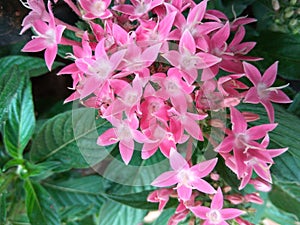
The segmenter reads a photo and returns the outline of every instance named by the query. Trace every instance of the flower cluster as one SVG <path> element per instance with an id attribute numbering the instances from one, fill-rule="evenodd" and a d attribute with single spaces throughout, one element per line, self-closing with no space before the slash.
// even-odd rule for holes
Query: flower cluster
<path id="1" fill-rule="evenodd" d="M 169 224 L 177 224 L 191 212 L 207 224 L 227 224 L 226 220 L 234 219 L 241 224 L 247 223 L 238 216 L 244 213 L 241 209 L 227 208 L 223 209 L 223 194 L 218 182 L 211 178 L 210 184 L 207 177 L 215 168 L 218 157 L 193 163 L 191 159 L 191 148 L 187 150 L 185 159 L 177 150 L 179 145 L 189 144 L 195 140 L 201 142 L 208 140 L 215 147 L 213 151 L 225 160 L 225 164 L 241 179 L 240 189 L 244 188 L 248 183 L 253 184 L 256 189 L 265 191 L 270 190 L 268 183 L 271 183 L 270 166 L 274 163 L 273 159 L 288 149 L 267 149 L 269 142 L 268 132 L 275 129 L 273 102 L 289 104 L 290 100 L 280 89 L 285 87 L 272 87 L 277 73 L 277 62 L 270 66 L 262 76 L 256 67 L 248 62 L 262 59 L 247 55 L 255 46 L 255 42 L 243 42 L 246 31 L 244 26 L 256 20 L 248 17 L 235 18 L 232 22 L 220 11 L 207 9 L 208 0 L 204 0 L 197 4 L 191 0 L 131 0 L 131 5 L 117 0 L 111 8 L 111 0 L 77 0 L 75 4 L 72 0 L 64 0 L 86 25 L 86 30 L 66 23 L 54 17 L 50 0 L 46 8 L 43 1 L 27 0 L 28 6 L 32 10 L 24 20 L 21 34 L 31 27 L 36 36 L 24 46 L 23 51 L 34 52 L 45 50 L 45 61 L 50 71 L 57 54 L 59 44 L 72 46 L 73 51 L 66 56 L 74 61 L 58 73 L 71 75 L 73 79 L 73 94 L 67 98 L 66 102 L 80 100 L 85 106 L 95 108 L 99 111 L 99 115 L 111 123 L 112 127 L 99 136 L 97 143 L 102 146 L 118 143 L 120 154 L 125 164 L 129 163 L 133 155 L 135 142 L 142 143 L 141 158 L 148 159 L 158 150 L 169 160 L 172 170 L 163 173 L 153 181 L 152 185 L 161 188 L 151 194 L 147 200 L 159 203 L 159 210 L 163 209 L 170 197 L 178 198 L 179 204 L 175 213 L 170 219 Z M 241 113 L 237 108 L 241 102 L 264 105 L 271 123 L 253 127 L 249 127 L 247 122 L 253 120 L 253 114 Z M 257 194 L 239 196 L 227 194 L 225 199 L 233 205 L 245 202 L 262 202 Z M 231 128 L 221 121 L 212 118 L 211 112 L 230 110 Z M 214 143 L 208 131 L 210 126 L 225 132 L 225 139 L 219 144 Z M 63 35 L 66 30 L 74 33 L 77 39 L 73 40 Z M 253 169 L 258 177 L 253 177 Z M 210 208 L 206 203 L 211 201 Z"/>

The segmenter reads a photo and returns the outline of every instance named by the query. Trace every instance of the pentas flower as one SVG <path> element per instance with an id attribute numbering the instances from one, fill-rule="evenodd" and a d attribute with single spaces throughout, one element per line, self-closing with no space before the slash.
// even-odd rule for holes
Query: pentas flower
<path id="1" fill-rule="evenodd" d="M 134 141 L 141 143 L 147 142 L 147 139 L 144 134 L 137 130 L 139 125 L 138 119 L 135 114 L 132 114 L 130 118 L 123 120 L 113 117 L 107 118 L 111 123 L 114 127 L 107 130 L 102 134 L 98 137 L 97 144 L 101 146 L 106 146 L 114 144 L 119 142 L 119 150 L 122 158 L 125 164 L 128 164 L 132 157 L 134 149 Z"/>
<path id="2" fill-rule="evenodd" d="M 89 57 L 81 58 L 75 61 L 77 67 L 86 74 L 84 82 L 84 86 L 80 89 L 76 90 L 79 92 L 81 99 L 87 96 L 95 91 L 99 88 L 112 77 L 123 59 L 126 52 L 126 49 L 114 52 L 110 57 L 108 56 L 104 46 L 105 42 L 105 39 L 102 39 L 97 45 L 95 51 L 95 55 L 94 59 Z"/>
<path id="3" fill-rule="evenodd" d="M 279 89 L 289 86 L 287 85 L 276 87 L 271 87 L 275 81 L 277 73 L 278 63 L 277 61 L 267 69 L 262 76 L 258 69 L 254 66 L 245 62 L 243 63 L 245 74 L 254 85 L 254 87 L 250 88 L 247 93 L 245 97 L 244 102 L 255 104 L 261 103 L 265 108 L 267 112 L 270 122 L 273 123 L 274 121 L 274 109 L 271 102 L 282 103 L 288 103 L 293 102 L 289 98 L 284 92 Z"/>
<path id="4" fill-rule="evenodd" d="M 198 69 L 208 68 L 216 64 L 222 60 L 215 56 L 208 53 L 202 52 L 196 53 L 196 46 L 194 38 L 187 29 L 183 34 L 180 40 L 179 45 L 179 51 L 172 50 L 167 52 L 163 54 L 163 57 L 167 59 L 171 64 L 173 66 L 183 71 L 183 76 L 185 80 L 186 80 L 188 84 L 192 84 L 196 80 L 198 76 Z"/>
<path id="5" fill-rule="evenodd" d="M 227 221 L 225 220 L 230 220 L 235 218 L 245 213 L 244 211 L 238 209 L 232 208 L 224 208 L 223 210 L 223 195 L 220 187 L 219 187 L 216 194 L 214 196 L 212 200 L 210 208 L 203 206 L 197 206 L 188 208 L 195 214 L 195 215 L 201 219 L 205 220 L 203 224 L 204 225 L 228 225 Z"/>
<path id="6" fill-rule="evenodd" d="M 173 191 L 172 189 L 158 189 L 160 190 L 156 190 L 149 194 L 149 197 L 148 195 L 147 200 L 148 202 L 159 203 L 159 205 L 158 209 L 161 211 L 163 210 L 169 200 L 170 195 L 174 192 Z"/>
<path id="7" fill-rule="evenodd" d="M 83 9 L 84 11 L 83 15 L 83 19 L 96 19 L 94 18 L 106 19 L 112 16 L 112 13 L 107 9 L 111 2 L 111 0 L 78 0 L 80 5 Z"/>
<path id="8" fill-rule="evenodd" d="M 48 24 L 41 20 L 35 20 L 32 25 L 33 28 L 37 35 L 38 36 L 33 36 L 34 39 L 30 41 L 23 47 L 22 51 L 27 52 L 38 52 L 44 50 L 45 50 L 44 56 L 48 69 L 51 70 L 52 65 L 57 54 L 58 49 L 57 45 L 61 42 L 62 34 L 64 30 L 67 27 L 60 25 L 56 25 L 54 20 L 54 16 L 52 12 L 51 7 L 50 0 L 48 3 L 48 8 L 50 19 Z"/>
<path id="9" fill-rule="evenodd" d="M 163 187 L 170 186 L 177 184 L 177 187 L 175 188 L 177 191 L 179 199 L 186 201 L 190 199 L 192 195 L 192 190 L 196 189 L 201 192 L 209 194 L 212 194 L 216 192 L 214 188 L 206 181 L 202 178 L 208 175 L 214 168 L 217 162 L 217 158 L 205 161 L 190 167 L 188 163 L 176 150 L 172 148 L 170 152 L 170 156 L 169 158 L 171 167 L 174 171 L 169 171 L 162 174 L 153 181 L 151 185 L 159 187 Z"/>

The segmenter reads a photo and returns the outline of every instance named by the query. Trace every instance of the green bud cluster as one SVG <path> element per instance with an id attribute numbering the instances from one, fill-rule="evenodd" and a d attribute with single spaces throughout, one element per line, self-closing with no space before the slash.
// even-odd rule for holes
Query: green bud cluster
<path id="1" fill-rule="evenodd" d="M 284 32 L 290 32 L 294 34 L 296 34 L 300 33 L 300 0 L 272 0 L 272 6 L 275 13 L 274 14 L 274 24 L 275 22 L 273 29 Z"/>

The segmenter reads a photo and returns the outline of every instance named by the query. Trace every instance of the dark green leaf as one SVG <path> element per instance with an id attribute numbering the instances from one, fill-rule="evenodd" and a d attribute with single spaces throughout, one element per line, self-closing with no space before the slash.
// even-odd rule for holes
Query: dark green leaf
<path id="1" fill-rule="evenodd" d="M 4 120 L 7 113 L 8 107 L 11 103 L 20 86 L 21 80 L 24 79 L 20 74 L 20 69 L 19 71 L 18 67 L 15 66 L 10 68 L 4 72 L 0 69 L 0 120 L 0 124 Z"/>
<path id="2" fill-rule="evenodd" d="M 252 40 L 256 41 L 257 45 L 253 53 L 258 56 L 265 59 L 256 63 L 263 71 L 267 68 L 273 63 L 279 59 L 279 63 L 278 74 L 284 78 L 291 80 L 300 80 L 300 57 L 299 59 L 300 51 L 300 34 L 298 35 L 287 34 L 278 32 L 264 31 L 260 33 L 259 37 L 253 38 Z"/>
<path id="3" fill-rule="evenodd" d="M 21 159 L 23 156 L 23 151 L 31 138 L 34 131 L 35 125 L 35 118 L 33 104 L 31 89 L 31 84 L 28 77 L 21 82 L 21 87 L 16 94 L 12 100 L 10 105 L 8 109 L 8 119 L 4 125 L 4 143 L 7 151 L 12 157 Z"/>
<path id="4" fill-rule="evenodd" d="M 25 180 L 24 186 L 26 193 L 26 199 L 25 197 L 26 204 L 27 214 L 31 224 L 34 225 L 56 225 L 60 224 L 60 221 L 57 213 L 56 206 L 52 198 L 48 192 L 40 185 L 27 179 L 28 180 Z"/>
<path id="5" fill-rule="evenodd" d="M 294 98 L 292 104 L 289 106 L 288 111 L 298 116 L 300 116 L 300 91 Z"/>
<path id="6" fill-rule="evenodd" d="M 48 183 L 44 183 L 45 187 L 54 198 L 59 206 L 63 207 L 67 207 L 73 205 L 93 205 L 96 207 L 100 207 L 104 201 L 103 195 L 106 188 L 104 179 L 99 176 L 88 176 L 86 177 L 78 178 L 74 178 L 66 181 L 60 182 Z"/>
<path id="7" fill-rule="evenodd" d="M 79 109 L 75 109 L 58 115 L 46 121 L 33 141 L 30 157 L 33 162 L 41 162 L 46 160 L 57 161 L 61 161 L 64 167 L 68 166 L 71 168 L 86 168 L 95 164 L 104 159 L 109 153 L 113 149 L 114 145 L 106 147 L 102 147 L 96 144 L 97 139 L 99 135 L 97 129 L 101 133 L 111 127 L 107 121 L 102 119 L 96 119 L 95 112 L 96 111 L 92 109 L 83 108 Z"/>
<path id="8" fill-rule="evenodd" d="M 5 225 L 6 223 L 7 208 L 6 199 L 6 194 L 4 193 L 0 193 L 0 225 Z"/>
<path id="9" fill-rule="evenodd" d="M 233 0 L 216 0 L 212 1 L 209 1 L 208 6 L 209 4 L 209 8 L 211 8 L 219 10 L 222 12 L 231 19 L 234 19 L 234 13 L 238 16 L 249 6 L 254 2 L 256 1 L 254 0 L 235 1 Z"/>
<path id="10" fill-rule="evenodd" d="M 46 66 L 45 61 L 44 59 L 33 57 L 27 56 L 23 56 L 17 55 L 19 56 L 9 56 L 1 58 L 0 59 L 0 71 L 2 71 L 2 73 L 7 72 L 12 66 L 17 65 L 19 69 L 20 74 L 17 75 L 23 74 L 26 70 L 27 71 L 29 76 L 31 77 L 35 77 L 46 73 L 49 72 Z M 55 61 L 52 67 L 52 70 L 64 64 Z"/>
<path id="11" fill-rule="evenodd" d="M 294 187 L 291 185 L 287 186 L 283 186 L 282 183 L 279 187 L 279 185 L 273 185 L 273 190 L 269 193 L 269 197 L 273 204 L 280 209 L 298 216 L 298 220 L 299 219 L 300 211 L 300 186 L 296 186 Z"/>
<path id="12" fill-rule="evenodd" d="M 175 209 L 165 209 L 167 210 L 163 210 L 162 214 L 152 223 L 150 224 L 153 225 L 160 225 L 167 224 L 171 216 L 174 215 L 175 211 Z"/>
<path id="13" fill-rule="evenodd" d="M 109 201 L 101 207 L 98 220 L 97 225 L 137 225 L 141 223 L 147 211 L 143 210 L 137 209 L 111 201 Z"/>

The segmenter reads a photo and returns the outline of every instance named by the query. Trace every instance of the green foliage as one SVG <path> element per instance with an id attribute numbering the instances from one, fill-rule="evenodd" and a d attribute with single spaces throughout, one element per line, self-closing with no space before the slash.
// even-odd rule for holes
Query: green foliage
<path id="1" fill-rule="evenodd" d="M 32 147 L 30 153 L 30 157 L 33 162 L 52 161 L 62 161 L 62 166 L 72 168 L 86 168 L 97 163 L 107 156 L 108 153 L 112 150 L 114 146 L 110 146 L 107 148 L 102 148 L 95 143 L 98 136 L 98 129 L 103 132 L 110 127 L 109 123 L 102 119 L 98 119 L 97 124 L 96 121 L 95 111 L 91 109 L 82 108 L 80 109 L 76 109 L 59 114 L 45 122 L 33 140 Z"/>
<path id="2" fill-rule="evenodd" d="M 33 104 L 31 89 L 31 85 L 28 78 L 24 78 L 20 83 L 20 87 L 16 94 L 12 100 L 10 105 L 8 109 L 8 116 L 7 120 L 4 125 L 4 143 L 7 151 L 12 157 L 17 158 L 22 158 L 23 152 L 29 141 L 33 133 L 35 126 L 35 118 Z"/>
<path id="3" fill-rule="evenodd" d="M 33 182 L 29 180 L 25 180 L 24 187 L 24 188 L 26 192 L 26 204 L 27 214 L 31 224 L 34 225 L 41 225 L 39 224 L 48 225 L 56 225 L 60 223 L 60 220 L 58 216 L 57 209 L 55 203 L 52 198 L 49 194 L 40 184 Z"/>

